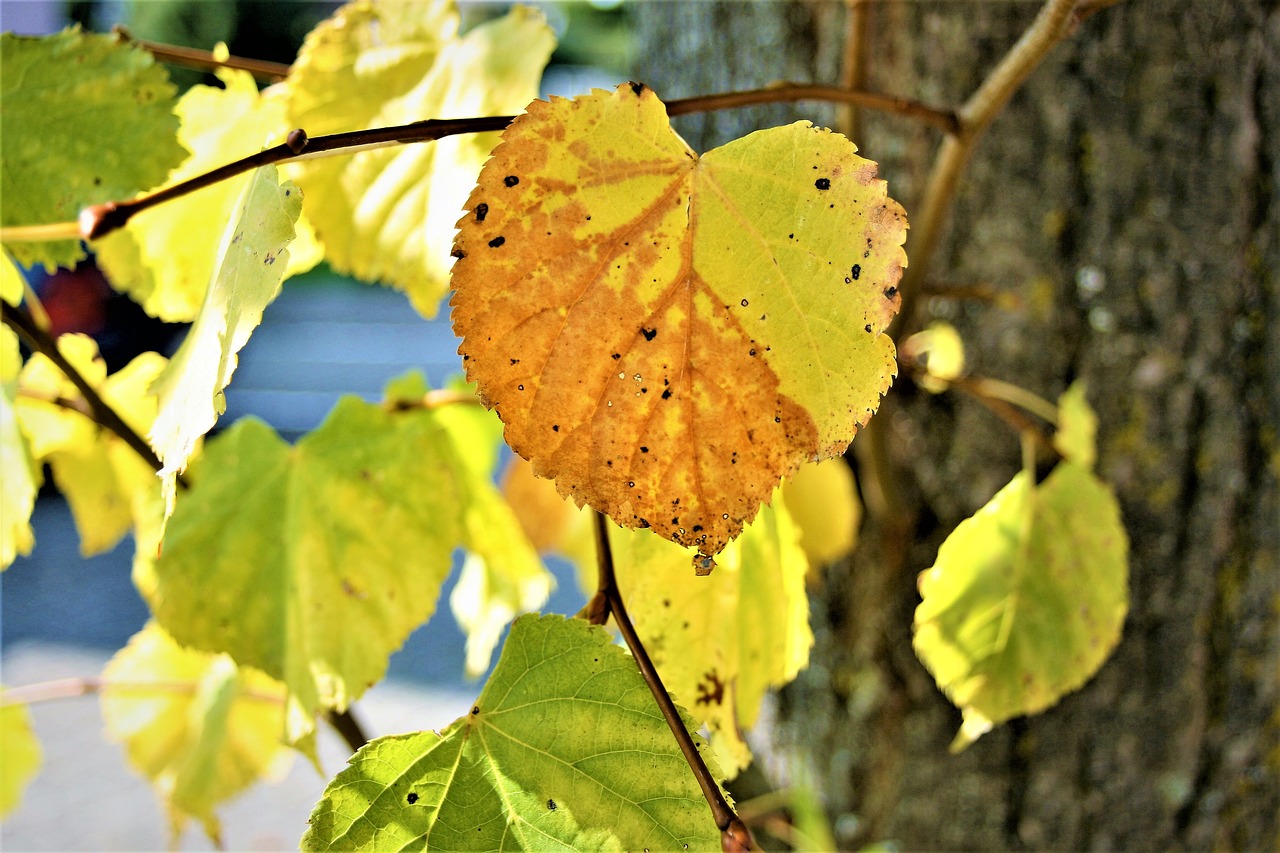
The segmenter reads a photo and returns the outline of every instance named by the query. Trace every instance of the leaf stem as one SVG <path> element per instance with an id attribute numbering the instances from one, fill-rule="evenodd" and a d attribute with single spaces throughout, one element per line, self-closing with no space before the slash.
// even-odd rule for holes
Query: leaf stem
<path id="1" fill-rule="evenodd" d="M 748 830 L 728 802 L 705 762 L 630 620 L 617 582 L 605 515 L 592 509 L 597 550 L 600 585 L 593 603 L 598 599 L 607 606 L 605 618 L 611 613 L 642 675 L 706 798 L 722 836 L 722 848 L 727 851 L 755 849 Z"/>
<path id="2" fill-rule="evenodd" d="M 0 319 L 20 336 L 33 351 L 41 353 L 63 372 L 84 398 L 93 421 L 115 434 L 158 472 L 164 465 L 145 439 L 128 424 L 98 393 L 75 367 L 63 356 L 51 334 L 38 326 L 27 312 L 0 301 Z"/>
<path id="3" fill-rule="evenodd" d="M 115 25 L 111 31 L 118 38 L 149 52 L 161 62 L 206 71 L 227 68 L 247 71 L 258 79 L 273 83 L 283 81 L 290 71 L 290 66 L 280 63 L 243 57 L 229 56 L 220 60 L 213 52 L 199 49 L 138 39 L 123 25 Z"/>

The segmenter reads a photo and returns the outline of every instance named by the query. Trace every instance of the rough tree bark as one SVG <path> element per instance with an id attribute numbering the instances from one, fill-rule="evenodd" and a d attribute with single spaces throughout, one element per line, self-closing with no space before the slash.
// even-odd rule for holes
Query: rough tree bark
<path id="1" fill-rule="evenodd" d="M 1280 220 L 1280 11 L 1275 0 L 1129 0 L 1095 15 L 1038 70 L 981 142 L 964 178 L 947 234 L 917 301 L 921 322 L 938 316 L 956 324 L 966 339 L 973 372 L 1013 381 L 1050 399 L 1081 378 L 1100 417 L 1100 474 L 1116 488 L 1131 541 L 1131 609 L 1121 644 L 1096 679 L 1047 713 L 1002 726 L 956 757 L 946 750 L 960 720 L 910 651 L 916 574 L 930 565 L 943 536 L 990 497 L 1018 469 L 1018 438 L 980 406 L 953 393 L 930 397 L 902 376 L 869 429 L 855 441 L 855 462 L 870 510 L 852 563 L 831 568 L 814 599 L 814 665 L 779 699 L 780 740 L 813 767 L 843 847 L 892 838 L 909 849 L 1276 849 L 1280 840 Z M 785 79 L 836 82 L 843 23 L 841 3 L 638 3 L 639 78 L 670 97 Z M 1035 4 L 880 0 L 870 5 L 870 87 L 946 105 L 963 101 L 1035 15 Z M 911 214 L 938 135 L 898 118 L 864 115 L 862 146 Z M 828 124 L 829 109 L 774 109 L 679 124 L 696 149 L 801 115 Z M 1006 298 L 985 301 L 959 295 L 967 285 L 988 285 Z"/>

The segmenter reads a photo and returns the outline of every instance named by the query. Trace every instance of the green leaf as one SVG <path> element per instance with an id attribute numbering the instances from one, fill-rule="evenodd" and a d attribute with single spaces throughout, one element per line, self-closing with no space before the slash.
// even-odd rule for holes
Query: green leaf
<path id="1" fill-rule="evenodd" d="M 0 139 L 0 198 L 0 224 L 6 226 L 43 224 L 76 220 L 83 206 L 129 197 L 160 182 L 187 154 L 176 138 L 178 120 L 173 114 L 175 88 L 149 53 L 111 35 L 88 34 L 72 29 L 39 38 L 0 34 L 0 99 L 3 103 L 4 132 Z M 78 241 L 65 240 L 47 243 L 15 243 L 7 247 L 20 263 L 71 266 L 85 255 Z"/>
<path id="2" fill-rule="evenodd" d="M 130 294 L 150 314 L 168 322 L 189 322 L 198 315 L 216 266 L 222 235 L 253 175 L 247 173 L 135 215 L 125 227 L 93 245 L 99 261 L 114 287 Z M 193 155 L 169 175 L 167 183 L 176 183 L 283 141 L 286 131 L 284 90 L 276 86 L 261 93 L 249 72 L 222 69 L 217 73 L 225 87 L 195 85 L 184 93 L 175 110 L 182 121 L 178 139 Z M 308 269 L 320 260 L 320 250 L 300 223 L 297 240 L 290 245 L 287 277 Z"/>
<path id="3" fill-rule="evenodd" d="M 34 544 L 34 534 L 29 522 L 42 476 L 19 425 L 15 407 L 15 401 L 21 358 L 17 335 L 7 326 L 0 326 L 0 432 L 0 538 L 0 570 L 7 568 L 17 556 L 29 554 Z"/>
<path id="4" fill-rule="evenodd" d="M 361 750 L 331 783 L 313 812 L 301 846 L 305 850 L 357 849 L 526 850 L 718 850 L 718 833 L 696 783 L 633 660 L 603 629 L 573 618 L 523 616 L 514 623 L 498 664 L 471 712 L 439 734 L 429 731 L 377 739 Z"/>
<path id="5" fill-rule="evenodd" d="M 34 731 L 28 706 L 20 703 L 9 704 L 2 688 L 0 688 L 0 764 L 0 820 L 11 813 L 20 801 L 23 792 L 38 772 L 43 760 L 42 749 Z"/>
<path id="6" fill-rule="evenodd" d="M 149 622 L 107 665 L 100 699 L 108 734 L 125 745 L 129 761 L 152 783 L 168 809 L 174 841 L 189 817 L 199 819 L 207 835 L 217 843 L 220 828 L 213 809 L 262 778 L 280 775 L 293 756 L 279 741 L 286 701 L 283 686 L 259 672 L 237 666 L 227 655 L 214 655 L 181 648 L 155 622 Z"/>
<path id="7" fill-rule="evenodd" d="M 276 168 L 268 166 L 257 170 L 241 196 L 238 215 L 229 224 L 223 238 L 224 251 L 214 279 L 207 290 L 201 310 L 185 340 L 151 390 L 159 397 L 159 409 L 152 428 L 151 443 L 163 463 L 170 490 L 176 474 L 184 469 L 199 437 L 211 429 L 225 408 L 223 392 L 237 366 L 237 355 L 261 320 L 264 309 L 278 294 L 289 260 L 289 249 L 303 202 L 299 192 L 291 183 L 278 184 Z"/>
<path id="8" fill-rule="evenodd" d="M 358 1 L 346 5 L 309 35 L 291 72 L 289 122 L 314 136 L 357 128 L 386 126 L 433 118 L 454 118 L 515 113 L 536 96 L 538 80 L 555 43 L 541 13 L 520 6 L 458 38 L 458 14 L 453 2 L 411 4 Z M 497 142 L 497 133 L 455 135 L 435 142 L 362 151 L 351 156 L 302 162 L 290 173 L 307 194 L 307 212 L 334 268 L 367 281 L 384 281 L 406 292 L 418 312 L 432 317 L 446 289 L 454 227 L 480 168 Z"/>
<path id="9" fill-rule="evenodd" d="M 1083 382 L 1075 382 L 1059 397 L 1058 429 L 1054 436 L 1054 446 L 1065 459 L 1078 463 L 1088 469 L 1092 469 L 1096 460 L 1096 442 L 1097 418 L 1086 400 L 1086 388 Z"/>
<path id="10" fill-rule="evenodd" d="M 1064 461 L 1039 486 L 1023 471 L 976 514 L 960 524 L 940 547 L 935 565 L 921 574 L 919 585 L 922 601 L 915 612 L 915 651 L 942 689 L 961 710 L 965 721 L 952 748 L 962 749 L 994 725 L 1015 716 L 1043 711 L 1091 678 L 1117 644 L 1127 609 L 1127 541 L 1116 500 L 1110 489 L 1081 464 Z"/>
<path id="11" fill-rule="evenodd" d="M 455 547 L 465 543 L 474 548 L 476 535 L 504 539 L 502 520 L 484 517 L 494 487 L 458 456 L 457 445 L 432 409 L 393 411 L 349 397 L 342 399 L 323 425 L 291 447 L 259 421 L 243 420 L 209 443 L 192 467 L 192 486 L 178 499 L 153 576 L 139 579 L 160 621 L 182 643 L 212 651 L 227 651 L 241 664 L 255 666 L 284 681 L 290 690 L 289 738 L 305 734 L 320 708 L 343 709 L 385 673 L 388 656 L 432 614 Z"/>
<path id="12" fill-rule="evenodd" d="M 17 402 L 18 420 L 30 443 L 35 461 L 49 463 L 55 481 L 70 505 L 81 542 L 81 553 L 88 556 L 111 549 L 135 525 L 144 504 L 159 497 L 160 483 L 151 467 L 119 437 L 94 423 L 83 411 L 70 409 L 53 401 L 83 401 L 79 391 L 61 371 L 40 353 L 27 362 L 19 379 L 22 393 Z M 118 372 L 108 377 L 96 343 L 88 336 L 68 334 L 58 338 L 59 351 L 94 388 L 111 408 L 140 435 L 147 433 L 156 414 L 156 401 L 149 393 L 150 384 L 165 367 L 165 359 L 156 353 L 143 353 Z"/>

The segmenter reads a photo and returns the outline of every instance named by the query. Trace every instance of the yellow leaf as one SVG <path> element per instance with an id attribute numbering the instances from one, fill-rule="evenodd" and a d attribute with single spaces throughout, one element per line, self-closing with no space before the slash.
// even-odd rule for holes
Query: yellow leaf
<path id="1" fill-rule="evenodd" d="M 6 704 L 4 693 L 0 688 L 0 818 L 4 818 L 18 805 L 23 791 L 38 772 L 43 760 L 42 749 L 33 729 L 28 707 L 24 704 Z"/>
<path id="2" fill-rule="evenodd" d="M 554 46 L 554 38 L 540 13 L 521 7 L 458 38 L 458 15 L 454 2 L 382 3 L 358 0 L 343 7 L 309 34 L 290 75 L 289 123 L 316 135 L 359 128 L 387 126 L 427 119 L 511 114 L 535 97 L 541 72 Z M 368 281 L 382 281 L 406 292 L 418 312 L 433 317 L 446 287 L 454 225 L 479 170 L 497 141 L 496 133 L 455 135 L 435 142 L 363 151 L 347 157 L 305 161 L 289 172 L 306 194 L 306 209 L 334 269 Z"/>
<path id="3" fill-rule="evenodd" d="M 181 648 L 156 623 L 149 623 L 106 665 L 101 702 L 108 733 L 125 745 L 130 762 L 151 781 L 169 810 L 175 839 L 189 816 L 198 819 L 211 839 L 218 840 L 218 822 L 213 809 L 264 777 L 280 777 L 292 754 L 278 742 L 284 719 L 285 692 L 282 685 L 257 671 L 238 666 L 226 655 L 215 655 Z"/>
<path id="4" fill-rule="evenodd" d="M 1053 438 L 1054 446 L 1068 461 L 1076 462 L 1088 469 L 1092 469 L 1096 460 L 1096 443 L 1097 417 L 1087 402 L 1085 384 L 1081 381 L 1072 384 L 1059 398 L 1058 428 Z"/>
<path id="5" fill-rule="evenodd" d="M 0 571 L 8 567 L 18 555 L 29 554 L 34 544 L 34 535 L 30 521 L 41 476 L 26 439 L 20 429 L 15 408 L 16 380 L 21 362 L 18 338 L 8 326 L 0 326 L 0 444 Z"/>
<path id="6" fill-rule="evenodd" d="M 722 550 L 801 461 L 839 455 L 877 407 L 895 372 L 893 344 L 883 332 L 901 303 L 896 286 L 904 265 L 905 215 L 848 140 L 803 122 L 750 135 L 699 157 L 671 130 L 662 104 L 646 87 L 634 84 L 572 100 L 536 101 L 508 128 L 469 201 L 455 246 L 453 319 L 469 376 L 505 423 L 507 443 L 576 502 L 590 504 L 626 527 L 651 527 L 661 536 L 710 556 Z"/>
<path id="7" fill-rule="evenodd" d="M 96 243 L 94 249 L 113 286 L 126 292 L 150 314 L 169 322 L 189 322 L 197 316 L 219 260 L 219 248 L 226 222 L 236 213 L 236 205 L 252 175 L 247 173 L 135 215 L 125 228 Z M 278 86 L 260 93 L 249 72 L 224 69 L 217 73 L 225 88 L 195 85 L 182 96 L 176 111 L 182 123 L 178 139 L 193 154 L 168 176 L 171 185 L 282 141 L 289 128 L 285 119 L 285 92 Z M 308 270 L 320 260 L 322 254 L 307 225 L 298 226 L 299 237 L 291 246 L 286 277 Z"/>
<path id="8" fill-rule="evenodd" d="M 802 464 L 794 477 L 783 484 L 782 495 L 787 509 L 800 532 L 800 544 L 813 568 L 817 568 L 832 562 L 850 553 L 855 546 L 862 512 L 851 469 L 841 460 L 837 459 L 815 464 Z"/>
<path id="9" fill-rule="evenodd" d="M 0 251 L 0 298 L 12 305 L 16 306 L 21 303 L 24 295 L 25 283 L 23 276 L 9 255 L 7 251 Z"/>
<path id="10" fill-rule="evenodd" d="M 16 405 L 18 420 L 29 441 L 35 461 L 49 463 L 56 483 L 69 502 L 80 538 L 82 555 L 88 556 L 110 549 L 136 524 L 141 503 L 152 499 L 159 493 L 159 482 L 150 466 L 118 436 L 94 423 L 84 411 L 69 408 L 54 401 L 77 401 L 85 407 L 79 391 L 53 363 L 38 353 L 26 363 L 19 380 L 22 393 Z M 99 394 L 140 436 L 147 432 L 156 414 L 156 400 L 148 394 L 149 385 L 164 368 L 165 359 L 156 353 L 144 353 L 109 377 L 94 340 L 84 335 L 62 335 L 58 340 L 59 350 Z"/>

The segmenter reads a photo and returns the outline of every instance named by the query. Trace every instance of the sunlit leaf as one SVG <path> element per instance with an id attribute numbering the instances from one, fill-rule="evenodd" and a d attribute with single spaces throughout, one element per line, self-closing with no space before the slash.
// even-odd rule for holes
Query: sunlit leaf
<path id="1" fill-rule="evenodd" d="M 3 688 L 0 688 L 0 819 L 6 817 L 19 804 L 23 792 L 38 772 L 43 762 L 43 751 L 34 731 L 28 706 L 20 703 L 8 704 Z"/>
<path id="2" fill-rule="evenodd" d="M 965 721 L 952 748 L 962 749 L 994 725 L 1015 716 L 1043 711 L 1091 678 L 1118 642 L 1127 607 L 1127 541 L 1114 494 L 1083 465 L 1064 461 L 1039 486 L 1024 471 L 977 513 L 960 524 L 940 547 L 935 565 L 920 575 L 921 603 L 915 612 L 915 651 L 949 698 L 961 709 Z"/>
<path id="3" fill-rule="evenodd" d="M 523 566 L 523 553 L 536 563 L 531 547 L 506 540 L 522 539 L 513 521 L 491 513 L 495 487 L 459 455 L 458 443 L 433 409 L 392 410 L 345 397 L 321 426 L 291 447 L 260 421 L 243 420 L 209 443 L 191 468 L 192 487 L 182 492 L 153 570 L 145 569 L 141 584 L 160 622 L 182 643 L 212 651 L 227 651 L 240 664 L 255 666 L 284 681 L 290 690 L 289 739 L 306 735 L 317 710 L 342 709 L 385 674 L 388 658 L 413 630 L 432 615 L 455 548 L 461 544 L 482 554 L 499 573 Z M 478 546 L 480 536 L 493 537 L 494 545 Z"/>
<path id="4" fill-rule="evenodd" d="M 1058 429 L 1054 436 L 1054 447 L 1066 458 L 1091 470 L 1096 460 L 1096 442 L 1097 418 L 1086 400 L 1086 388 L 1083 382 L 1075 382 L 1059 397 Z"/>
<path id="5" fill-rule="evenodd" d="M 895 372 L 892 341 L 882 333 L 901 303 L 896 286 L 904 265 L 905 215 L 849 141 L 803 122 L 752 134 L 699 157 L 671 130 L 662 103 L 644 86 L 633 84 L 569 101 L 535 102 L 508 128 L 470 199 L 455 246 L 453 318 L 469 376 L 503 419 L 508 443 L 575 501 L 589 503 L 626 527 L 645 527 L 709 556 L 720 551 L 802 461 L 840 454 L 877 407 Z"/>
<path id="6" fill-rule="evenodd" d="M 80 538 L 81 553 L 87 556 L 109 550 L 135 525 L 142 505 L 158 496 L 160 484 L 152 467 L 118 436 L 93 422 L 77 387 L 49 360 L 39 353 L 27 362 L 20 377 L 21 395 L 17 402 L 18 419 L 38 462 L 48 463 L 58 486 L 70 505 Z M 115 412 L 139 435 L 145 435 L 155 417 L 156 401 L 149 393 L 150 384 L 163 370 L 166 360 L 156 353 L 143 353 L 115 374 L 108 376 L 95 342 L 86 335 L 62 335 L 58 341 L 59 351 Z"/>
<path id="7" fill-rule="evenodd" d="M 708 578 L 693 577 L 688 550 L 642 531 L 613 528 L 610 535 L 616 573 L 638 631 L 663 678 L 664 684 L 711 733 L 711 742 L 727 775 L 733 776 L 752 759 L 741 733 L 755 724 L 765 692 L 792 680 L 808 661 L 813 638 L 809 625 L 805 578 L 809 565 L 784 501 L 779 494 L 718 558 L 719 566 Z M 557 495 L 548 480 L 529 480 L 507 496 L 524 524 L 537 528 L 545 516 L 559 517 L 553 502 L 576 517 L 559 523 L 564 535 L 546 548 L 563 554 L 575 563 L 587 591 L 593 591 L 597 569 L 593 533 L 589 518 Z M 505 477 L 508 483 L 526 481 L 528 464 L 517 459 Z"/>
<path id="8" fill-rule="evenodd" d="M 0 250 L 0 299 L 16 307 L 22 300 L 24 295 L 24 277 L 13 261 L 8 252 Z"/>
<path id="9" fill-rule="evenodd" d="M 454 2 L 380 3 L 358 0 L 345 6 L 309 34 L 290 75 L 289 122 L 312 135 L 432 119 L 514 114 L 536 95 L 539 78 L 555 41 L 540 13 L 521 6 L 458 37 L 458 15 Z M 307 194 L 307 212 L 334 268 L 365 280 L 385 282 L 405 291 L 419 312 L 432 317 L 446 289 L 454 225 L 481 166 L 498 140 L 495 133 L 454 135 L 436 142 L 371 150 L 344 157 L 303 162 L 291 174 Z"/>
<path id="10" fill-rule="evenodd" d="M 129 761 L 154 785 L 168 811 L 175 840 L 188 818 L 198 819 L 211 840 L 220 838 L 215 808 L 263 778 L 280 777 L 293 754 L 280 744 L 285 698 L 283 686 L 261 673 L 237 666 L 227 655 L 214 655 L 181 648 L 155 623 L 149 623 L 106 665 L 101 703 L 108 734 L 125 744 Z"/>
<path id="11" fill-rule="evenodd" d="M 236 214 L 238 201 L 252 176 L 247 173 L 135 215 L 125 228 L 94 244 L 98 259 L 114 287 L 126 291 L 152 315 L 169 322 L 193 320 L 198 314 L 219 259 L 219 251 L 226 223 Z M 260 93 L 249 72 L 224 69 L 217 73 L 225 88 L 201 85 L 193 86 L 180 99 L 176 111 L 182 122 L 178 139 L 193 154 L 168 176 L 167 184 L 176 183 L 283 141 L 287 131 L 284 92 L 279 86 Z M 300 226 L 299 238 L 290 245 L 287 277 L 309 268 L 320 260 L 320 249 Z"/>
<path id="12" fill-rule="evenodd" d="M 862 511 L 851 469 L 843 461 L 836 459 L 814 464 L 802 464 L 795 476 L 782 485 L 782 494 L 787 510 L 800 533 L 800 544 L 812 568 L 821 567 L 850 553 L 855 547 Z"/>
<path id="13" fill-rule="evenodd" d="M 163 374 L 152 385 L 160 406 L 149 436 L 171 485 L 176 474 L 184 469 L 199 437 L 212 427 L 225 408 L 223 392 L 237 366 L 237 355 L 261 320 L 263 311 L 279 292 L 302 203 L 298 189 L 289 183 L 279 184 L 274 166 L 257 169 L 251 182 L 246 185 L 238 205 L 239 213 L 231 220 L 224 235 L 222 258 L 194 324 Z"/>
<path id="14" fill-rule="evenodd" d="M 88 34 L 70 28 L 52 36 L 31 37 L 0 34 L 0 89 L 4 131 L 0 138 L 0 198 L 0 224 L 11 226 L 74 221 L 83 206 L 127 197 L 159 183 L 187 154 L 175 138 L 179 120 L 172 114 L 174 90 L 166 71 L 155 63 L 150 53 L 111 35 Z M 47 243 L 14 243 L 7 246 L 20 263 L 71 266 L 85 255 L 78 241 L 65 240 Z"/>
<path id="15" fill-rule="evenodd" d="M 8 567 L 18 555 L 29 554 L 34 544 L 34 535 L 30 522 L 41 477 L 39 468 L 33 459 L 26 439 L 20 429 L 15 409 L 16 381 L 21 365 L 21 357 L 17 335 L 7 326 L 0 326 L 0 571 Z"/>
<path id="16" fill-rule="evenodd" d="M 467 851 L 552 850 L 719 850 L 719 835 L 697 785 L 633 660 L 603 630 L 576 619 L 525 616 L 515 621 L 500 660 L 470 713 L 439 734 L 428 731 L 377 739 L 361 750 L 330 784 L 312 816 L 301 846 L 303 850 L 416 849 Z"/>

